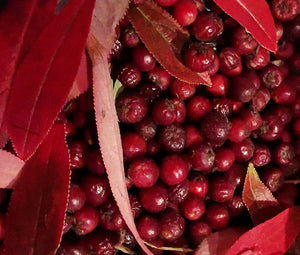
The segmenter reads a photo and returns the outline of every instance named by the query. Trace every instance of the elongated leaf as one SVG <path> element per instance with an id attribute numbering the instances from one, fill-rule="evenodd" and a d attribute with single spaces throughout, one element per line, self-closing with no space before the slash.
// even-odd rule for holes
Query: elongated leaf
<path id="1" fill-rule="evenodd" d="M 127 15 L 142 41 L 151 53 L 170 74 L 182 81 L 189 83 L 211 85 L 211 81 L 207 72 L 199 73 L 194 72 L 182 64 L 176 56 L 180 51 L 183 44 L 184 35 L 164 12 L 164 10 L 156 5 L 150 0 L 148 0 L 134 8 L 130 8 Z M 178 33 L 181 36 L 176 37 Z"/>
<path id="2" fill-rule="evenodd" d="M 88 89 L 89 85 L 87 62 L 87 57 L 85 53 L 82 56 L 78 70 L 72 87 L 70 92 L 68 96 L 68 101 L 77 97 Z"/>
<path id="3" fill-rule="evenodd" d="M 6 116 L 8 131 L 17 153 L 22 159 L 26 159 L 31 156 L 46 135 L 57 115 L 63 106 L 66 100 L 75 78 L 84 48 L 91 20 L 92 11 L 94 6 L 94 0 L 71 0 L 55 18 L 44 30 L 20 66 L 14 81 Z"/>
<path id="4" fill-rule="evenodd" d="M 267 255 L 284 254 L 295 240 L 300 229 L 300 210 L 297 206 L 292 208 L 289 208 L 267 221 L 263 223 L 258 225 L 241 236 L 229 250 L 225 255 L 250 254 L 260 254 Z"/>
<path id="5" fill-rule="evenodd" d="M 17 67 L 18 65 L 23 59 L 30 47 L 46 24 L 54 17 L 57 0 L 30 0 L 26 1 L 10 0 L 6 8 L 0 13 L 0 53 L 1 57 L 0 62 L 1 69 L 0 70 L 0 126 L 1 128 L 4 113 L 6 109 L 7 103 L 11 88 L 11 83 Z"/>
<path id="6" fill-rule="evenodd" d="M 123 156 L 120 133 L 117 116 L 115 108 L 112 84 L 109 71 L 109 67 L 107 61 L 107 53 L 103 47 L 98 43 L 94 37 L 89 37 L 87 45 L 93 64 L 93 75 L 94 100 L 97 126 L 98 136 L 100 146 L 103 159 L 107 172 L 112 192 L 122 215 L 128 227 L 141 247 L 148 254 L 152 254 L 150 252 L 139 235 L 135 225 L 130 205 L 127 189 L 125 182 L 125 178 L 123 162 Z"/>
<path id="7" fill-rule="evenodd" d="M 242 196 L 243 201 L 248 209 L 251 216 L 252 220 L 255 225 L 264 221 L 272 217 L 277 214 L 280 210 L 278 201 L 276 199 L 272 194 L 270 190 L 263 184 L 258 175 L 252 163 L 250 163 L 248 167 L 247 175 L 246 176 Z"/>
<path id="8" fill-rule="evenodd" d="M 224 255 L 228 250 L 243 233 L 246 232 L 246 228 L 238 227 L 234 227 L 236 228 L 228 228 L 224 230 L 218 231 L 212 234 L 211 234 L 201 242 L 194 254 L 195 255 Z"/>
<path id="9" fill-rule="evenodd" d="M 275 24 L 271 12 L 267 3 L 265 0 L 213 0 L 220 7 L 229 15 L 241 24 L 257 41 L 261 45 L 265 48 L 273 52 L 275 52 L 277 48 L 276 33 Z"/>
<path id="10" fill-rule="evenodd" d="M 4 150 L 0 150 L 0 177 L 1 175 L 0 182 L 0 188 L 12 188 L 12 187 L 14 183 L 24 164 L 24 162 L 20 159 L 12 154 Z"/>
<path id="11" fill-rule="evenodd" d="M 54 125 L 51 131 L 35 153 L 25 164 L 15 185 L 8 211 L 6 221 L 6 230 L 4 243 L 5 249 L 5 255 L 47 255 L 54 254 L 59 244 L 61 238 L 63 226 L 63 222 L 66 209 L 70 176 L 68 153 L 67 146 L 65 140 L 65 133 L 63 125 Z"/>

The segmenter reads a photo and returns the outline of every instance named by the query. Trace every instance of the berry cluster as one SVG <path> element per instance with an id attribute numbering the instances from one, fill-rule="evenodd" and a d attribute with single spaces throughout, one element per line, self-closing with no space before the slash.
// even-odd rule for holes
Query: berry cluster
<path id="1" fill-rule="evenodd" d="M 147 49 L 126 17 L 121 21 L 117 31 L 117 39 L 111 54 L 112 77 L 122 83 L 123 89 L 116 99 L 116 108 L 119 119 L 127 185 L 133 213 L 138 231 L 144 240 L 157 247 L 195 248 L 209 233 L 237 224 L 251 224 L 241 194 L 248 163 L 252 162 L 264 183 L 272 192 L 282 206 L 289 207 L 295 204 L 299 194 L 297 185 L 285 181 L 299 175 L 300 135 L 300 71 L 299 52 L 296 46 L 300 39 L 299 20 L 299 4 L 297 0 L 270 0 L 270 7 L 276 22 L 278 46 L 277 53 L 272 53 L 260 46 L 247 31 L 210 1 L 178 0 L 155 0 L 192 34 L 190 40 L 182 50 L 181 61 L 192 70 L 198 72 L 208 71 L 212 81 L 211 87 L 183 82 L 171 76 L 155 59 Z M 128 249 L 140 251 L 125 223 L 112 196 L 97 142 L 91 92 L 89 91 L 76 100 L 70 103 L 61 115 L 61 121 L 65 121 L 69 129 L 69 144 L 73 174 L 63 240 L 57 254 L 114 254 L 124 252 Z M 154 254 L 185 254 L 189 251 L 167 251 L 151 248 Z M 133 6 L 142 1 L 132 1 Z"/>

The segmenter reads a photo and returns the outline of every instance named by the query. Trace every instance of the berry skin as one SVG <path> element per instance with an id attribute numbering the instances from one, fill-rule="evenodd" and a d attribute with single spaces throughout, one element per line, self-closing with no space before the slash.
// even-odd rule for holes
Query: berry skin
<path id="1" fill-rule="evenodd" d="M 240 74 L 242 70 L 242 67 L 241 58 L 237 51 L 233 48 L 229 47 L 225 48 L 223 48 L 220 52 L 218 56 L 219 56 L 220 64 L 220 69 L 224 75 L 229 76 L 236 76 Z"/>
<path id="2" fill-rule="evenodd" d="M 86 200 L 86 196 L 84 192 L 80 186 L 72 183 L 70 186 L 68 202 L 67 207 L 67 211 L 72 212 L 74 212 L 80 210 L 84 205 Z"/>
<path id="3" fill-rule="evenodd" d="M 190 97 L 187 103 L 186 107 L 187 111 L 187 115 L 190 120 L 194 121 L 198 121 L 202 117 L 208 112 L 211 110 L 211 105 L 210 101 L 206 98 L 202 96 L 195 95 L 191 97 Z"/>
<path id="4" fill-rule="evenodd" d="M 247 67 L 251 69 L 252 68 L 256 70 L 262 69 L 264 67 L 268 64 L 270 59 L 270 52 L 262 47 L 258 46 L 256 50 L 250 54 L 247 55 L 247 59 L 246 63 Z"/>
<path id="5" fill-rule="evenodd" d="M 263 144 L 256 144 L 254 154 L 251 160 L 252 164 L 253 162 L 254 167 L 261 167 L 270 163 L 271 159 L 271 153 L 267 145 Z"/>
<path id="6" fill-rule="evenodd" d="M 97 227 L 99 220 L 99 218 L 97 210 L 93 207 L 85 205 L 84 207 L 74 213 L 72 217 L 73 217 L 73 228 L 75 232 L 79 235 L 83 235 L 87 234 L 91 232 Z"/>
<path id="7" fill-rule="evenodd" d="M 209 205 L 206 209 L 206 217 L 205 217 L 207 222 L 211 227 L 214 230 L 224 229 L 228 225 L 230 217 L 228 208 L 224 205 L 219 203 Z"/>
<path id="8" fill-rule="evenodd" d="M 225 147 L 220 147 L 215 150 L 215 164 L 216 166 L 219 171 L 227 171 L 233 164 L 235 160 L 235 155 L 233 151 L 229 148 Z"/>
<path id="9" fill-rule="evenodd" d="M 229 200 L 233 197 L 235 189 L 235 185 L 230 181 L 226 178 L 222 177 L 215 177 L 209 184 L 210 194 L 213 201 L 221 203 Z"/>
<path id="10" fill-rule="evenodd" d="M 210 226 L 204 221 L 201 218 L 200 220 L 194 221 L 188 226 L 188 232 L 190 237 L 195 244 L 200 244 L 202 240 L 211 234 L 212 230 Z"/>
<path id="11" fill-rule="evenodd" d="M 235 155 L 236 160 L 242 162 L 246 162 L 252 158 L 253 156 L 255 147 L 251 139 L 249 138 L 247 138 L 240 142 L 232 142 L 231 144 L 231 148 L 233 151 Z"/>
<path id="12" fill-rule="evenodd" d="M 181 183 L 187 176 L 190 168 L 188 161 L 182 156 L 178 154 L 172 154 L 164 157 L 161 162 L 160 167 L 160 177 L 165 183 L 169 185 L 173 185 Z"/>
<path id="13" fill-rule="evenodd" d="M 137 133 L 140 135 L 147 141 L 151 139 L 156 135 L 157 127 L 152 117 L 151 116 L 147 116 L 144 118 L 139 122 L 135 124 L 135 128 Z"/>
<path id="14" fill-rule="evenodd" d="M 239 195 L 234 195 L 233 198 L 232 198 L 226 202 L 226 204 L 228 208 L 230 216 L 237 216 L 241 214 L 246 208 L 245 204 L 244 204 L 241 196 Z"/>
<path id="15" fill-rule="evenodd" d="M 141 204 L 148 212 L 155 213 L 159 212 L 165 209 L 167 204 L 168 195 L 168 191 L 167 190 L 164 186 L 157 184 L 153 186 L 148 188 L 140 189 L 139 195 Z"/>
<path id="16" fill-rule="evenodd" d="M 266 186 L 270 189 L 271 192 L 274 192 L 280 189 L 284 183 L 284 176 L 283 172 L 279 169 L 270 167 L 271 168 L 264 169 L 263 173 L 262 180 Z"/>
<path id="17" fill-rule="evenodd" d="M 282 123 L 282 122 L 278 116 L 270 112 L 268 112 L 262 115 L 263 122 L 262 125 L 259 129 L 259 136 L 265 141 L 273 141 L 277 139 L 280 135 L 284 128 L 284 126 Z"/>
<path id="18" fill-rule="evenodd" d="M 194 23 L 192 24 L 191 29 L 191 34 L 194 35 L 197 40 L 202 41 L 210 41 L 215 39 L 220 35 L 221 35 L 224 29 L 222 19 L 216 13 L 212 12 L 208 12 L 204 11 L 204 12 L 199 13 Z"/>
<path id="19" fill-rule="evenodd" d="M 199 174 L 195 176 L 190 180 L 190 193 L 196 195 L 201 198 L 204 198 L 206 195 L 208 191 L 208 182 L 205 176 L 201 174 Z"/>
<path id="20" fill-rule="evenodd" d="M 155 66 L 154 69 L 150 70 L 147 74 L 147 79 L 153 83 L 159 86 L 162 91 L 167 89 L 169 86 L 171 82 L 171 76 L 163 67 L 159 66 Z"/>
<path id="21" fill-rule="evenodd" d="M 187 26 L 193 23 L 197 17 L 198 12 L 196 3 L 192 0 L 179 0 L 178 2 L 173 5 L 172 12 L 174 17 L 178 22 L 181 26 Z"/>
<path id="22" fill-rule="evenodd" d="M 116 108 L 118 116 L 120 122 L 125 123 L 135 123 L 141 120 L 146 114 L 147 113 L 148 107 L 146 100 L 140 95 L 136 93 L 124 93 L 119 96 L 118 97 L 116 101 Z"/>
<path id="23" fill-rule="evenodd" d="M 136 224 L 138 232 L 143 239 L 148 241 L 154 239 L 159 235 L 160 229 L 159 221 L 154 216 L 148 215 L 144 215 L 140 217 L 139 218 Z"/>
<path id="24" fill-rule="evenodd" d="M 168 186 L 168 200 L 173 203 L 176 204 L 183 202 L 187 197 L 190 191 L 190 182 L 186 179 L 181 182 L 181 183 L 174 185 Z"/>
<path id="25" fill-rule="evenodd" d="M 143 188 L 150 187 L 154 185 L 158 179 L 159 177 L 159 169 L 155 162 L 151 159 L 143 157 L 141 158 L 137 158 L 132 161 L 129 166 L 127 176 L 128 174 L 128 177 L 136 187 Z"/>
<path id="26" fill-rule="evenodd" d="M 239 26 L 235 29 L 235 30 L 232 37 L 232 44 L 233 48 L 235 48 L 240 55 L 246 55 L 250 53 L 255 50 L 258 45 L 258 44 L 256 41 L 243 27 Z"/>
<path id="27" fill-rule="evenodd" d="M 254 85 L 250 80 L 245 77 L 241 75 L 236 77 L 235 77 L 231 80 L 230 85 L 229 94 L 232 99 L 236 101 L 240 101 L 244 103 L 251 101 L 251 100 L 254 96 L 256 92 L 256 89 Z"/>
<path id="28" fill-rule="evenodd" d="M 231 168 L 226 171 L 225 173 L 225 177 L 231 182 L 238 188 L 242 187 L 244 184 L 244 180 L 246 175 L 246 171 L 247 167 L 246 167 L 242 164 L 238 162 L 234 162 L 234 163 Z"/>
<path id="29" fill-rule="evenodd" d="M 141 80 L 141 74 L 139 70 L 135 66 L 130 63 L 126 63 L 120 68 L 117 75 L 120 82 L 121 82 L 124 87 L 133 88 L 137 86 L 140 82 Z"/>
<path id="30" fill-rule="evenodd" d="M 229 140 L 233 142 L 240 142 L 244 140 L 246 138 L 250 136 L 250 132 L 249 128 L 246 123 L 242 119 L 238 118 L 235 118 L 231 120 L 231 128 L 228 137 Z"/>
<path id="31" fill-rule="evenodd" d="M 124 159 L 126 160 L 130 160 L 136 157 L 142 156 L 146 154 L 147 148 L 147 144 L 143 137 L 136 133 L 130 132 L 128 132 L 121 135 L 121 139 L 123 151 Z"/>
<path id="32" fill-rule="evenodd" d="M 210 87 L 206 87 L 206 90 L 212 95 L 217 97 L 224 96 L 227 94 L 228 88 L 228 80 L 225 75 L 219 74 L 215 74 L 215 75 L 211 77 L 212 86 Z"/>
<path id="33" fill-rule="evenodd" d="M 199 197 L 195 195 L 189 195 L 181 204 L 181 211 L 183 214 L 183 216 L 189 220 L 196 220 L 198 219 L 203 215 L 205 211 L 205 207 L 204 200 Z"/>
<path id="34" fill-rule="evenodd" d="M 171 125 L 165 126 L 164 125 L 160 131 L 159 135 L 159 139 L 160 143 L 164 149 L 168 152 L 179 152 L 183 150 L 185 148 L 186 144 L 186 135 L 185 131 L 181 125 L 179 124 L 173 124 Z"/>
<path id="35" fill-rule="evenodd" d="M 295 18 L 299 12 L 299 1 L 295 0 L 273 0 L 271 4 L 271 10 L 273 15 L 277 20 L 284 21 L 289 21 Z"/>
<path id="36" fill-rule="evenodd" d="M 154 122 L 159 125 L 170 125 L 175 122 L 176 118 L 176 109 L 174 104 L 171 100 L 162 98 L 157 101 L 154 104 L 151 112 Z"/>
<path id="37" fill-rule="evenodd" d="M 133 49 L 132 57 L 134 65 L 141 71 L 143 72 L 147 72 L 152 70 L 153 69 L 154 69 L 156 62 L 155 60 L 149 52 L 143 45 L 139 45 Z"/>
<path id="38" fill-rule="evenodd" d="M 199 171 L 203 171 L 207 172 L 212 170 L 214 163 L 215 155 L 213 150 L 211 146 L 207 143 L 204 143 L 200 144 L 196 144 L 190 147 L 189 152 L 189 161 L 192 166 L 192 168 Z"/>
<path id="39" fill-rule="evenodd" d="M 196 86 L 193 84 L 186 83 L 176 79 L 170 84 L 170 93 L 175 97 L 181 100 L 185 100 L 185 99 L 189 98 L 194 95 L 196 90 Z"/>
<path id="40" fill-rule="evenodd" d="M 85 162 L 84 161 L 85 156 L 87 149 L 87 144 L 82 141 L 78 140 L 74 140 L 70 142 L 69 143 L 70 161 L 70 167 L 72 170 L 77 169 L 79 169 L 83 167 Z"/>

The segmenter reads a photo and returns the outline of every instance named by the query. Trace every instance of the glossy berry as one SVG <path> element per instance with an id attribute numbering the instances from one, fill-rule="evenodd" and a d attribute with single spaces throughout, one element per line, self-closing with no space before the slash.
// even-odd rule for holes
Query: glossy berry
<path id="1" fill-rule="evenodd" d="M 172 95 L 173 96 L 181 100 L 185 100 L 185 99 L 189 98 L 194 95 L 196 90 L 196 86 L 193 84 L 188 83 L 175 79 L 170 85 L 170 92 Z"/>
<path id="2" fill-rule="evenodd" d="M 220 69 L 224 75 L 229 76 L 236 76 L 240 74 L 242 70 L 242 65 L 240 56 L 237 51 L 233 48 L 229 47 L 226 47 L 221 50 L 218 56 L 219 56 L 220 64 Z"/>
<path id="3" fill-rule="evenodd" d="M 246 172 L 247 167 L 246 167 L 242 164 L 239 162 L 234 162 L 234 163 L 231 168 L 226 171 L 225 173 L 225 177 L 237 187 L 239 188 L 243 186 L 244 185 L 244 181 L 246 174 L 247 170 Z"/>
<path id="4" fill-rule="evenodd" d="M 228 137 L 230 130 L 230 126 L 227 116 L 222 113 L 214 110 L 206 114 L 201 120 L 201 133 L 206 140 L 213 146 L 215 147 L 220 146 L 225 142 Z"/>
<path id="5" fill-rule="evenodd" d="M 250 80 L 245 77 L 241 75 L 236 77 L 235 77 L 231 80 L 229 88 L 229 94 L 232 99 L 236 101 L 240 101 L 244 103 L 249 102 L 254 96 L 256 92 L 256 89 L 254 85 Z"/>
<path id="6" fill-rule="evenodd" d="M 270 63 L 262 69 L 260 73 L 260 77 L 263 85 L 268 88 L 272 89 L 278 87 L 281 83 L 285 77 L 284 74 L 279 67 L 273 64 Z"/>
<path id="7" fill-rule="evenodd" d="M 98 208 L 99 220 L 99 225 L 103 228 L 107 230 L 111 230 L 114 231 L 122 229 L 125 225 L 125 221 L 124 221 L 116 203 L 113 198 L 110 198 Z"/>
<path id="8" fill-rule="evenodd" d="M 242 162 L 246 162 L 252 158 L 253 156 L 255 147 L 251 139 L 249 138 L 247 138 L 240 142 L 232 142 L 231 144 L 231 148 L 233 151 L 235 155 L 236 160 Z"/>
<path id="9" fill-rule="evenodd" d="M 251 161 L 255 167 L 261 167 L 267 165 L 271 160 L 271 153 L 267 145 L 263 144 L 256 144 L 255 147 L 254 153 L 252 158 Z"/>
<path id="10" fill-rule="evenodd" d="M 300 25 L 299 27 L 300 21 L 300 15 L 298 15 L 291 21 L 286 23 L 284 28 L 284 32 L 286 37 L 287 38 L 292 42 L 294 42 L 300 39 Z"/>
<path id="11" fill-rule="evenodd" d="M 155 60 L 149 52 L 143 45 L 139 45 L 133 49 L 132 56 L 133 62 L 137 68 L 141 71 L 146 72 L 152 70 L 155 66 L 156 62 Z"/>
<path id="12" fill-rule="evenodd" d="M 219 74 L 215 74 L 215 75 L 211 77 L 212 86 L 210 87 L 206 87 L 206 90 L 212 95 L 217 97 L 224 96 L 227 94 L 228 88 L 228 80 L 225 75 Z"/>
<path id="13" fill-rule="evenodd" d="M 159 234 L 160 232 L 160 227 L 158 219 L 151 215 L 142 215 L 137 221 L 136 226 L 139 233 L 142 239 L 147 240 L 147 241 L 155 239 Z"/>
<path id="14" fill-rule="evenodd" d="M 183 202 L 187 197 L 190 191 L 190 182 L 186 179 L 184 179 L 181 183 L 169 186 L 168 187 L 168 200 L 173 203 L 176 204 Z"/>
<path id="15" fill-rule="evenodd" d="M 181 26 L 187 26 L 193 23 L 197 17 L 198 12 L 197 8 L 197 4 L 192 0 L 179 0 L 173 5 L 172 9 L 172 13 L 174 17 L 178 22 Z"/>
<path id="16" fill-rule="evenodd" d="M 174 123 L 178 123 L 180 124 L 184 122 L 186 117 L 187 111 L 185 102 L 177 98 L 172 98 L 171 100 L 175 107 L 176 114 L 176 118 Z"/>
<path id="17" fill-rule="evenodd" d="M 227 207 L 229 211 L 230 216 L 237 216 L 241 214 L 246 208 L 246 207 L 241 196 L 239 195 L 234 195 L 231 199 L 226 202 Z"/>
<path id="18" fill-rule="evenodd" d="M 129 26 L 124 29 L 122 29 L 120 40 L 121 38 L 121 41 L 122 45 L 126 47 L 133 48 L 138 46 L 140 42 L 140 40 L 135 30 L 130 26 Z"/>
<path id="19" fill-rule="evenodd" d="M 120 68 L 117 75 L 118 79 L 122 84 L 124 87 L 133 88 L 137 86 L 140 83 L 141 79 L 141 74 L 138 68 L 137 68 L 133 65 L 130 63 L 126 63 Z"/>
<path id="20" fill-rule="evenodd" d="M 173 210 L 169 209 L 164 211 L 161 215 L 159 219 L 161 229 L 160 230 L 160 237 L 164 240 L 169 241 L 173 241 L 179 238 L 183 233 L 185 229 L 185 221 L 183 217 L 178 213 Z"/>
<path id="21" fill-rule="evenodd" d="M 207 222 L 211 227 L 214 230 L 224 229 L 228 225 L 230 217 L 228 208 L 224 205 L 219 203 L 209 205 L 206 209 L 206 212 L 205 217 Z"/>
<path id="22" fill-rule="evenodd" d="M 221 203 L 229 200 L 233 197 L 235 189 L 235 185 L 230 181 L 226 178 L 222 177 L 216 177 L 212 179 L 212 180 L 209 184 L 210 195 L 213 201 Z"/>
<path id="23" fill-rule="evenodd" d="M 171 124 L 173 125 L 163 126 L 159 133 L 159 140 L 162 147 L 163 148 L 168 152 L 179 152 L 181 151 L 185 148 L 186 144 L 186 135 L 185 131 L 181 125 L 179 124 Z"/>
<path id="24" fill-rule="evenodd" d="M 72 212 L 74 212 L 80 210 L 84 205 L 86 200 L 86 196 L 85 193 L 82 188 L 78 185 L 72 183 L 70 186 L 68 202 L 67 207 L 67 211 Z"/>
<path id="25" fill-rule="evenodd" d="M 271 10 L 273 15 L 277 20 L 284 21 L 288 21 L 294 19 L 299 13 L 299 7 L 300 9 L 299 2 L 296 0 L 273 0 L 271 4 Z"/>
<path id="26" fill-rule="evenodd" d="M 86 195 L 86 202 L 91 205 L 95 207 L 99 206 L 101 204 L 107 200 L 107 199 L 111 194 L 109 183 L 107 178 L 103 177 L 99 177 L 95 175 L 87 175 L 89 176 L 85 176 L 81 184 L 82 187 Z"/>
<path id="27" fill-rule="evenodd" d="M 83 141 L 77 140 L 72 140 L 74 141 L 70 141 L 68 145 L 69 145 L 70 161 L 70 167 L 72 170 L 82 168 L 85 164 L 84 157 L 85 159 L 85 154 L 87 150 L 87 145 Z"/>
<path id="28" fill-rule="evenodd" d="M 189 147 L 190 145 L 203 142 L 203 138 L 200 134 L 199 130 L 198 129 L 195 125 L 189 124 L 185 125 L 184 127 L 186 135 L 186 147 Z"/>
<path id="29" fill-rule="evenodd" d="M 143 188 L 150 187 L 154 185 L 158 179 L 159 177 L 159 169 L 157 165 L 153 160 L 149 158 L 141 157 L 142 158 L 137 158 L 133 160 L 130 164 L 128 168 L 128 172 L 127 173 L 128 177 L 136 187 Z"/>
<path id="30" fill-rule="evenodd" d="M 165 183 L 169 185 L 173 185 L 181 183 L 187 176 L 190 168 L 188 161 L 182 156 L 178 154 L 172 154 L 165 156 L 162 160 L 160 166 L 160 177 Z"/>
<path id="31" fill-rule="evenodd" d="M 151 111 L 152 117 L 156 124 L 163 125 L 169 125 L 175 122 L 177 116 L 176 115 L 176 110 L 175 106 L 171 100 L 162 98 L 157 101 L 154 104 Z"/>
<path id="32" fill-rule="evenodd" d="M 220 147 L 215 150 L 215 165 L 219 171 L 227 171 L 233 164 L 235 160 L 235 155 L 233 151 L 229 148 L 225 147 Z"/>
<path id="33" fill-rule="evenodd" d="M 248 127 L 246 122 L 239 118 L 235 118 L 231 120 L 231 128 L 228 137 L 229 140 L 233 142 L 240 142 L 244 140 L 246 138 L 250 136 L 250 132 L 249 127 Z"/>
<path id="34" fill-rule="evenodd" d="M 202 117 L 208 112 L 211 110 L 211 105 L 210 101 L 206 98 L 202 96 L 195 95 L 191 97 L 190 97 L 188 101 L 186 106 L 187 110 L 187 117 L 193 121 L 198 121 Z"/>
<path id="35" fill-rule="evenodd" d="M 262 86 L 256 91 L 256 92 L 251 101 L 253 109 L 259 111 L 259 112 L 263 110 L 267 105 L 270 99 L 271 99 L 271 95 L 269 91 L 266 87 Z"/>
<path id="36" fill-rule="evenodd" d="M 284 177 L 283 173 L 280 169 L 271 167 L 263 170 L 263 175 L 261 178 L 265 185 L 269 188 L 271 192 L 274 192 L 280 189 L 284 183 Z"/>
<path id="37" fill-rule="evenodd" d="M 192 24 L 191 29 L 191 34 L 194 35 L 197 40 L 202 41 L 210 41 L 215 39 L 222 34 L 224 28 L 222 19 L 216 13 L 212 12 L 208 12 L 204 11 L 199 13 L 194 23 Z"/>
<path id="38" fill-rule="evenodd" d="M 287 165 L 292 162 L 293 158 L 294 160 L 295 154 L 294 147 L 289 143 L 282 143 L 278 145 L 277 145 L 274 150 L 273 153 L 273 159 L 276 164 L 280 166 Z"/>
<path id="39" fill-rule="evenodd" d="M 233 34 L 231 43 L 233 48 L 235 48 L 240 55 L 246 55 L 250 53 L 255 50 L 258 45 L 258 44 L 255 39 L 251 36 L 251 34 L 246 31 L 242 26 L 238 26 L 235 30 Z"/>
<path id="40" fill-rule="evenodd" d="M 215 155 L 213 150 L 211 146 L 210 145 L 206 143 L 201 143 L 203 144 L 196 144 L 190 147 L 189 152 L 189 161 L 192 166 L 193 169 L 200 171 L 211 171 L 213 167 L 214 163 Z"/>
<path id="41" fill-rule="evenodd" d="M 159 66 L 155 66 L 154 69 L 153 69 L 148 72 L 147 73 L 147 79 L 153 83 L 159 86 L 161 90 L 166 90 L 169 86 L 171 82 L 171 75 L 162 67 L 158 65 Z"/>
<path id="42" fill-rule="evenodd" d="M 93 207 L 85 205 L 84 207 L 77 211 L 73 214 L 73 228 L 75 232 L 79 235 L 83 235 L 87 234 L 91 232 L 97 227 L 99 220 L 99 218 L 97 210 Z"/>
<path id="43" fill-rule="evenodd" d="M 140 84 L 138 87 L 138 91 L 141 96 L 145 99 L 147 103 L 151 103 L 155 100 L 160 97 L 162 92 L 160 86 L 154 83 L 145 82 L 145 83 Z"/>
<path id="44" fill-rule="evenodd" d="M 125 123 L 135 123 L 139 121 L 145 116 L 148 109 L 148 106 L 146 100 L 140 95 L 136 93 L 123 93 L 117 97 L 116 104 L 116 108 L 118 116 L 120 122 Z"/>
<path id="45" fill-rule="evenodd" d="M 279 117 L 277 115 L 268 112 L 262 115 L 263 122 L 262 125 L 258 131 L 261 138 L 265 141 L 273 141 L 279 137 L 284 128 L 284 127 Z"/>
<path id="46" fill-rule="evenodd" d="M 86 255 L 88 251 L 88 248 L 84 240 L 82 240 L 75 242 L 71 242 L 67 240 L 62 240 L 56 253 L 58 255 Z"/>
<path id="47" fill-rule="evenodd" d="M 190 183 L 190 193 L 196 195 L 201 198 L 204 198 L 206 195 L 208 191 L 208 181 L 204 175 L 200 174 L 197 175 L 191 178 Z"/>
<path id="48" fill-rule="evenodd" d="M 151 187 L 147 188 L 140 189 L 139 195 L 141 204 L 148 212 L 155 213 L 159 212 L 165 209 L 167 204 L 168 195 L 168 191 L 167 190 L 164 186 L 158 184 Z"/>
<path id="49" fill-rule="evenodd" d="M 215 54 L 214 50 L 210 45 L 201 43 L 196 43 L 198 44 L 193 44 L 189 46 L 189 47 L 184 53 L 184 61 L 185 65 L 194 71 L 198 72 L 202 72 L 206 71 L 213 65 L 215 58 Z"/>
<path id="50" fill-rule="evenodd" d="M 204 213 L 205 211 L 205 207 L 204 200 L 201 198 L 195 195 L 189 195 L 181 204 L 181 211 L 184 217 L 189 220 L 196 220 L 200 218 Z"/>
<path id="51" fill-rule="evenodd" d="M 261 116 L 258 111 L 255 110 L 250 108 L 245 108 L 241 110 L 240 115 L 241 118 L 245 123 L 251 132 L 257 130 L 262 124 L 262 120 Z"/>
<path id="52" fill-rule="evenodd" d="M 124 158 L 125 160 L 129 160 L 139 156 L 142 156 L 146 154 L 147 148 L 147 144 L 143 137 L 136 133 L 131 132 L 127 132 L 127 133 L 122 134 L 121 139 L 123 151 Z"/>
<path id="53" fill-rule="evenodd" d="M 285 81 L 283 81 L 278 87 L 274 88 L 271 92 L 271 96 L 274 101 L 278 104 L 291 104 L 295 101 L 296 97 L 296 91 L 294 87 L 289 83 Z"/>
<path id="54" fill-rule="evenodd" d="M 220 97 L 222 98 L 213 99 L 212 104 L 212 108 L 217 111 L 229 117 L 234 111 L 233 106 L 234 108 L 234 101 L 227 97 Z M 241 103 L 240 101 L 239 103 Z"/>

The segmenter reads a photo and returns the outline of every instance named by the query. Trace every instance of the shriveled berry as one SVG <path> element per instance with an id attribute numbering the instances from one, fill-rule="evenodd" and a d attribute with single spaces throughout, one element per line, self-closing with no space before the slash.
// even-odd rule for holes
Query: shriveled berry
<path id="1" fill-rule="evenodd" d="M 140 83 L 141 79 L 141 74 L 138 68 L 137 68 L 133 65 L 130 63 L 126 63 L 120 68 L 117 75 L 119 80 L 122 84 L 124 87 L 133 88 L 137 86 Z"/>
<path id="2" fill-rule="evenodd" d="M 285 77 L 280 68 L 280 67 L 277 66 L 271 63 L 270 63 L 262 69 L 260 73 L 260 76 L 262 83 L 265 87 L 273 89 L 279 86 Z"/>
<path id="3" fill-rule="evenodd" d="M 147 103 L 152 103 L 152 102 L 160 97 L 162 92 L 160 86 L 154 83 L 146 82 L 141 84 L 140 84 L 138 88 L 139 94 L 145 99 Z"/>
<path id="4" fill-rule="evenodd" d="M 183 150 L 185 148 L 186 144 L 186 135 L 185 131 L 181 125 L 179 124 L 171 124 L 173 125 L 163 126 L 159 133 L 159 140 L 163 148 L 168 152 L 179 152 Z"/>
<path id="5" fill-rule="evenodd" d="M 154 185 L 158 179 L 159 177 L 159 169 L 157 165 L 153 160 L 149 158 L 141 157 L 142 158 L 137 158 L 132 161 L 129 166 L 128 171 L 127 173 L 129 178 L 136 187 L 143 188 L 150 187 Z"/>
<path id="6" fill-rule="evenodd" d="M 233 48 L 229 47 L 226 47 L 221 50 L 218 56 L 219 56 L 220 65 L 220 69 L 224 75 L 225 74 L 227 76 L 236 76 L 240 74 L 242 70 L 242 67 L 241 58 L 237 51 Z"/>
<path id="7" fill-rule="evenodd" d="M 294 19 L 299 13 L 299 2 L 296 0 L 273 0 L 271 4 L 271 9 L 273 16 L 277 19 L 281 21 L 288 21 Z"/>
<path id="8" fill-rule="evenodd" d="M 174 185 L 168 186 L 168 200 L 173 203 L 177 204 L 183 202 L 186 198 L 188 195 L 190 191 L 190 182 L 186 179 L 184 179 L 181 183 Z"/>
<path id="9" fill-rule="evenodd" d="M 266 87 L 262 86 L 256 91 L 256 92 L 252 99 L 252 105 L 253 109 L 259 111 L 259 112 L 263 110 L 266 106 L 271 98 L 271 95 L 269 91 Z"/>
<path id="10" fill-rule="evenodd" d="M 256 144 L 255 147 L 254 153 L 252 158 L 251 161 L 255 167 L 261 167 L 267 165 L 271 160 L 271 153 L 267 145 L 263 144 Z"/>
<path id="11" fill-rule="evenodd" d="M 213 110 L 205 115 L 201 120 L 200 126 L 201 132 L 203 136 L 211 145 L 216 147 L 221 145 L 225 142 L 228 137 L 230 130 L 230 125 L 227 117 L 223 113 Z"/>
<path id="12" fill-rule="evenodd" d="M 140 95 L 136 93 L 123 93 L 117 97 L 116 104 L 116 108 L 118 116 L 120 122 L 127 123 L 135 123 L 139 121 L 146 115 L 148 108 L 148 106 L 146 100 Z"/>
<path id="13" fill-rule="evenodd" d="M 289 143 L 282 143 L 278 145 L 277 145 L 274 150 L 273 153 L 273 159 L 276 164 L 280 166 L 286 165 L 290 163 L 291 163 L 295 156 L 295 154 L 294 147 Z"/>
<path id="14" fill-rule="evenodd" d="M 181 183 L 187 176 L 190 168 L 189 163 L 182 155 L 178 154 L 172 154 L 165 156 L 162 160 L 160 166 L 160 177 L 165 183 L 169 185 L 173 185 Z"/>

